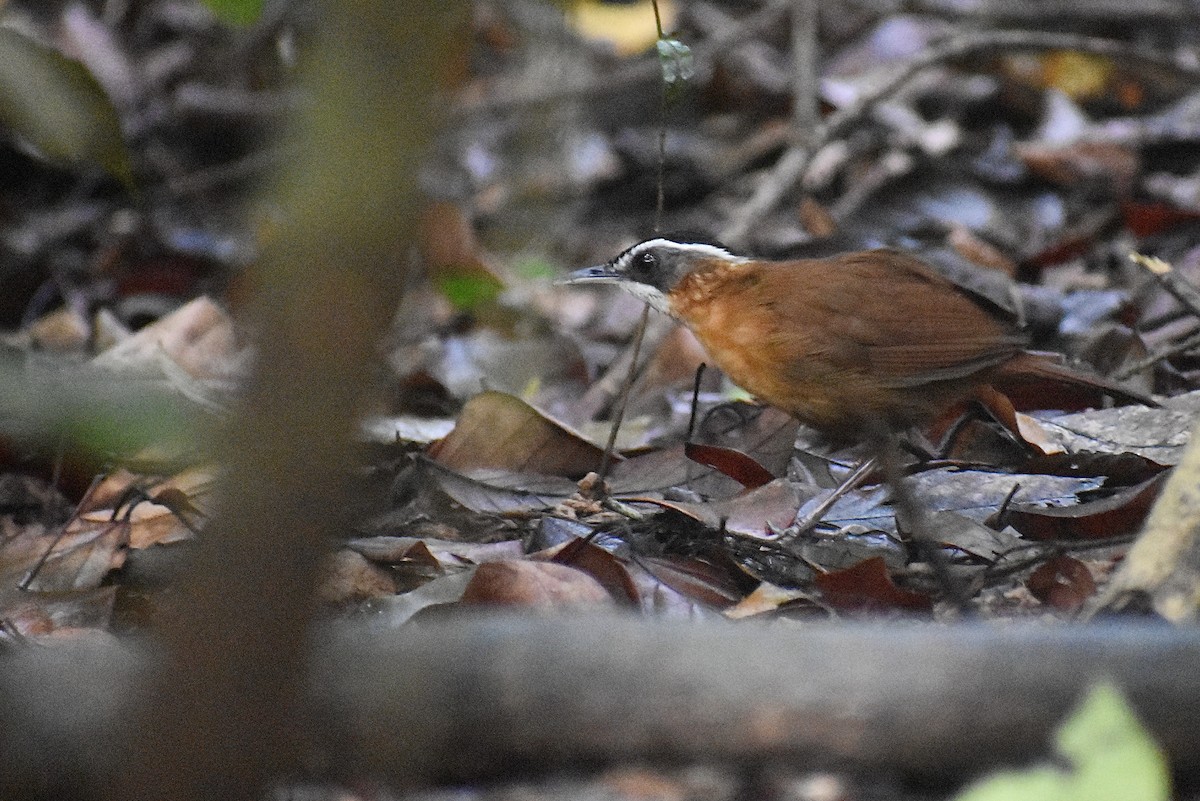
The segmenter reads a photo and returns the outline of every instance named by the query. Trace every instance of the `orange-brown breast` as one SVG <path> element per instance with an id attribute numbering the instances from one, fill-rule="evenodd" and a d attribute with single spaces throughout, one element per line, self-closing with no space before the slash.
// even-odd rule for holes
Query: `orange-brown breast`
<path id="1" fill-rule="evenodd" d="M 671 294 L 672 310 L 697 336 L 717 365 L 747 391 L 837 438 L 860 436 L 867 425 L 906 426 L 924 422 L 952 403 L 968 395 L 998 365 L 1015 356 L 1026 340 L 1006 321 L 916 259 L 893 251 L 870 251 L 826 259 L 710 265 L 687 276 Z"/>

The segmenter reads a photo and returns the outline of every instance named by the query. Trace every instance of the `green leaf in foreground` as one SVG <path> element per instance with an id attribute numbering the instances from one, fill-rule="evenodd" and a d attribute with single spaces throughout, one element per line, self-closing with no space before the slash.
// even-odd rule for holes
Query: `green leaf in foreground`
<path id="1" fill-rule="evenodd" d="M 204 0 L 205 5 L 222 21 L 234 25 L 249 25 L 257 22 L 262 15 L 264 0 Z"/>
<path id="2" fill-rule="evenodd" d="M 1060 727 L 1055 738 L 1056 751 L 1072 765 L 1070 770 L 1041 766 L 1022 771 L 1003 771 L 983 780 L 961 793 L 954 801 L 1167 801 L 1171 797 L 1168 765 L 1163 752 L 1141 725 L 1119 690 L 1108 681 L 1094 686 L 1071 716 Z"/>
<path id="3" fill-rule="evenodd" d="M 128 187 L 133 188 L 132 173 L 116 110 L 96 80 L 82 64 L 11 29 L 0 28 L 0 123 L 21 137 L 49 160 L 67 165 L 90 162 L 98 164 Z"/>
<path id="4" fill-rule="evenodd" d="M 472 311 L 492 302 L 502 293 L 503 286 L 488 276 L 476 273 L 451 273 L 434 278 L 438 288 L 447 298 L 457 311 Z"/>

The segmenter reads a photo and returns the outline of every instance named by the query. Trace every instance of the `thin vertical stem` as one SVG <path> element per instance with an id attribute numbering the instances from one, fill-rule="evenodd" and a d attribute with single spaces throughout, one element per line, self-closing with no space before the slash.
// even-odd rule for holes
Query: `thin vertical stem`
<path id="1" fill-rule="evenodd" d="M 819 121 L 817 56 L 818 50 L 819 0 L 793 0 L 791 37 L 793 54 L 793 143 L 808 150 L 815 142 Z"/>
<path id="2" fill-rule="evenodd" d="M 602 485 L 610 469 L 616 441 L 625 413 L 633 381 L 639 369 L 638 361 L 649 317 L 649 306 L 645 306 L 634 334 L 633 354 L 618 397 L 612 424 L 597 474 L 599 483 Z M 656 234 L 660 232 L 665 204 L 664 181 L 666 136 L 667 88 L 664 80 L 661 85 L 656 190 L 656 207 L 653 229 Z M 665 38 L 657 0 L 652 0 L 657 33 L 660 40 Z"/>

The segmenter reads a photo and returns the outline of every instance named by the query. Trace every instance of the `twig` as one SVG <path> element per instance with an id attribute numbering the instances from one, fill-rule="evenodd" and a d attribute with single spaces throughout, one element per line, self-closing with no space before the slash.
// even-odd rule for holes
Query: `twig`
<path id="1" fill-rule="evenodd" d="M 1112 377 L 1118 381 L 1125 381 L 1138 373 L 1176 355 L 1180 355 L 1200 346 L 1200 331 L 1186 338 L 1168 347 L 1159 350 L 1143 358 L 1133 362 L 1115 373 Z"/>
<path id="2" fill-rule="evenodd" d="M 950 601 L 963 617 L 970 616 L 973 612 L 967 587 L 951 570 L 948 557 L 943 550 L 937 537 L 933 535 L 928 512 L 916 497 L 900 463 L 901 450 L 896 435 L 885 430 L 880 436 L 873 438 L 878 458 L 878 465 L 890 490 L 893 499 L 898 530 L 908 529 L 912 545 L 918 557 L 929 564 L 946 600 Z"/>
<path id="3" fill-rule="evenodd" d="M 876 161 L 857 179 L 828 211 L 834 220 L 839 222 L 850 218 L 878 191 L 900 177 L 909 173 L 916 167 L 918 162 L 910 153 L 900 150 L 892 150 Z"/>
<path id="4" fill-rule="evenodd" d="M 1113 537 L 1091 540 L 1031 542 L 1013 548 L 999 555 L 994 563 L 985 568 L 980 579 L 981 585 L 987 586 L 1003 578 L 1018 574 L 1043 563 L 1054 557 L 1069 553 L 1111 548 L 1129 544 L 1135 540 L 1137 535 L 1132 533 Z M 1025 550 L 1036 551 L 1033 555 L 1001 565 L 1001 560 Z"/>
<path id="5" fill-rule="evenodd" d="M 602 485 L 607 475 L 611 463 L 617 437 L 624 417 L 631 388 L 636 372 L 634 368 L 636 364 L 647 330 L 650 307 L 648 305 L 643 308 L 631 347 L 632 351 L 629 368 L 625 374 L 620 393 L 619 400 L 598 471 L 598 483 Z"/>
<path id="6" fill-rule="evenodd" d="M 647 304 L 643 309 L 634 336 L 629 366 L 625 373 L 616 409 L 597 475 L 597 483 L 603 492 L 604 483 L 611 465 L 615 445 L 628 403 L 629 396 L 635 376 L 635 369 L 648 326 L 650 308 Z M 656 206 L 653 231 L 659 232 L 663 216 L 665 199 L 665 168 L 667 97 L 668 83 L 663 79 L 661 84 L 656 186 Z M 660 42 L 665 38 L 660 11 L 657 0 L 652 0 L 657 36 Z"/>
<path id="7" fill-rule="evenodd" d="M 640 369 L 635 363 L 635 344 L 631 342 L 611 365 L 602 377 L 593 383 L 574 406 L 570 417 L 577 421 L 593 420 L 619 393 L 627 371 Z M 674 321 L 664 315 L 654 315 L 648 322 L 641 348 L 645 353 L 654 353 L 674 327 Z"/>
<path id="8" fill-rule="evenodd" d="M 1182 278 L 1173 269 L 1170 264 L 1160 258 L 1134 252 L 1129 255 L 1130 260 L 1150 271 L 1168 292 L 1178 300 L 1194 316 L 1200 319 L 1200 291 L 1194 285 Z"/>
<path id="9" fill-rule="evenodd" d="M 906 64 L 887 68 L 888 76 L 873 88 L 865 90 L 857 100 L 834 113 L 818 131 L 810 148 L 790 147 L 771 171 L 764 176 L 752 196 L 733 213 L 720 238 L 734 247 L 743 246 L 752 226 L 779 205 L 785 196 L 803 177 L 816 152 L 855 125 L 881 101 L 895 94 L 919 73 L 934 65 L 968 56 L 999 50 L 1035 49 L 1069 49 L 1117 59 L 1143 62 L 1192 76 L 1200 75 L 1200 67 L 1181 63 L 1162 56 L 1157 51 L 1103 38 L 1066 33 L 1018 30 L 973 32 L 955 36 L 929 49 Z"/>
<path id="10" fill-rule="evenodd" d="M 1141 0 L 1133 4 L 1127 0 L 1040 0 L 1036 2 L 1013 2 L 1009 0 L 977 0 L 966 4 L 958 0 L 910 0 L 908 7 L 911 12 L 929 13 L 958 18 L 1000 23 L 1080 22 L 1195 23 L 1197 16 L 1194 4 L 1172 0 Z"/>
<path id="11" fill-rule="evenodd" d="M 78 519 L 85 505 L 90 502 L 92 496 L 99 485 L 107 476 L 107 472 L 96 475 L 68 518 L 60 527 L 53 539 L 42 554 L 17 585 L 17 589 L 23 591 L 28 590 L 37 576 L 44 567 L 66 534 L 68 527 Z"/>

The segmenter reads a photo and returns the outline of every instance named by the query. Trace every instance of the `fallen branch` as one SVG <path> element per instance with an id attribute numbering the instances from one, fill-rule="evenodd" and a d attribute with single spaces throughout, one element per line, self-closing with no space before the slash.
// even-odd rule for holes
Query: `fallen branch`
<path id="1" fill-rule="evenodd" d="M 397 785 L 494 779 L 633 761 L 644 763 L 724 762 L 744 767 L 785 761 L 798 769 L 837 766 L 917 778 L 963 780 L 989 768 L 1046 754 L 1049 734 L 1085 688 L 1104 676 L 1120 685 L 1184 778 L 1200 776 L 1200 704 L 1200 632 L 1155 624 L 1074 626 L 1014 625 L 701 625 L 606 616 L 554 619 L 507 616 L 455 619 L 399 630 L 342 626 L 325 631 L 314 657 L 309 729 L 292 735 L 308 744 L 309 764 L 336 778 L 372 777 Z M 143 684 L 154 659 L 107 638 L 51 648 L 31 647 L 0 660 L 0 693 L 6 725 L 0 731 L 0 796 L 16 800 L 37 797 L 30 788 L 67 787 L 83 798 L 123 767 L 119 733 L 129 730 L 128 701 Z"/>

